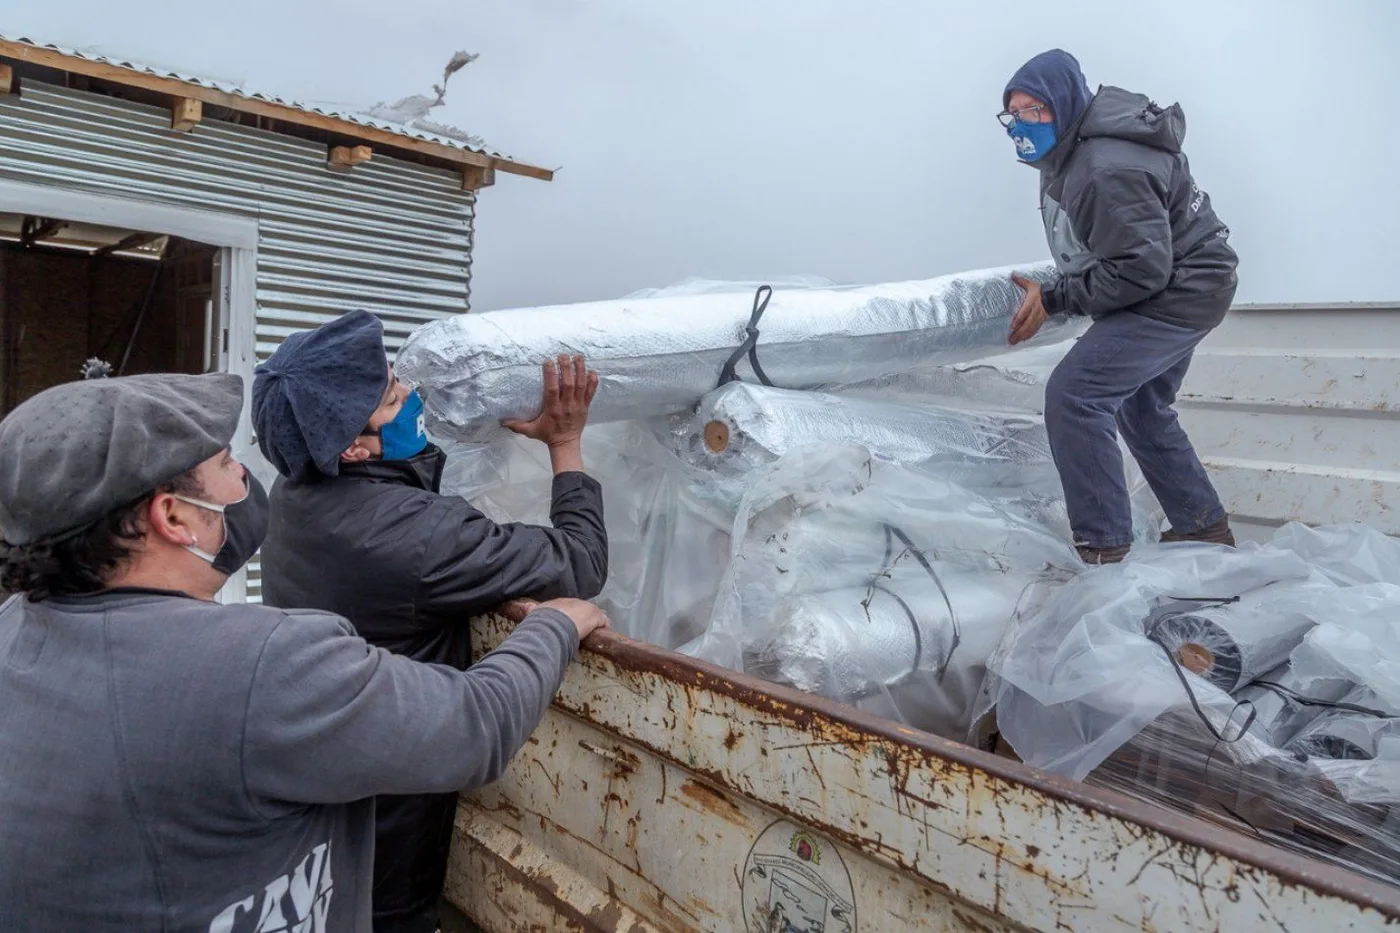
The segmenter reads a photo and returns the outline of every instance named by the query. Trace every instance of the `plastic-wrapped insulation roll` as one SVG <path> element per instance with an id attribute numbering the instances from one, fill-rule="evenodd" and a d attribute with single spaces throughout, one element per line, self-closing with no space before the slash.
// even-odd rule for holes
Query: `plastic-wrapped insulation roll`
<path id="1" fill-rule="evenodd" d="M 1019 475 L 1022 467 L 1052 463 L 1042 418 L 1030 415 L 995 415 L 936 406 L 841 397 L 824 393 L 787 390 L 742 383 L 731 383 L 707 394 L 691 420 L 683 457 L 710 469 L 744 473 L 769 463 L 793 449 L 810 444 L 860 443 L 880 458 L 910 464 L 929 463 L 1009 468 L 1006 472 Z"/>
<path id="2" fill-rule="evenodd" d="M 1285 747 L 1287 751 L 1313 758 L 1344 760 L 1369 760 L 1375 758 L 1380 741 L 1384 738 L 1400 734 L 1400 719 L 1379 716 L 1348 709 L 1333 709 L 1322 713 L 1298 733 Z M 1353 699 L 1363 700 L 1368 698 L 1370 692 L 1363 689 L 1348 695 L 1343 701 L 1351 704 Z"/>
<path id="3" fill-rule="evenodd" d="M 1289 664 L 1285 663 L 1266 673 L 1257 681 L 1237 691 L 1234 695 L 1237 700 L 1249 703 L 1256 714 L 1251 730 L 1272 747 L 1281 749 L 1324 710 L 1323 706 L 1305 703 L 1296 699 L 1294 695 L 1305 695 L 1305 684 L 1293 672 Z"/>
<path id="4" fill-rule="evenodd" d="M 1315 623 L 1299 606 L 1298 594 L 1310 590 L 1306 585 L 1278 583 L 1245 593 L 1235 602 L 1169 601 L 1154 611 L 1144 623 L 1144 632 L 1163 647 L 1180 665 L 1231 694 L 1285 661 Z"/>
<path id="5" fill-rule="evenodd" d="M 1045 385 L 1054 369 L 1073 345 L 1067 338 L 1055 344 L 1023 349 L 970 362 L 928 366 L 906 372 L 897 372 L 854 383 L 816 386 L 817 390 L 846 397 L 870 398 L 887 401 L 928 402 L 952 406 L 1011 412 L 1044 413 Z"/>
<path id="6" fill-rule="evenodd" d="M 540 409 L 542 362 L 562 354 L 582 354 L 601 377 L 600 389 L 589 413 L 594 423 L 654 417 L 689 409 L 718 385 L 726 365 L 747 340 L 755 303 L 748 296 L 721 293 L 665 296 L 455 315 L 424 325 L 411 335 L 395 359 L 398 377 L 422 390 L 433 431 L 462 441 L 485 440 L 497 435 L 501 419 L 533 417 Z M 928 280 L 849 287 L 774 289 L 757 325 L 756 355 L 766 376 L 775 384 L 800 389 L 822 383 L 858 381 L 933 363 L 974 359 L 1005 348 L 1008 324 L 1024 295 L 1009 279 L 1014 270 L 1043 283 L 1055 276 L 1053 263 L 1042 263 L 954 274 Z M 1065 326 L 1053 326 L 1039 340 L 1052 344 Z M 748 362 L 737 370 L 750 379 Z"/>
<path id="7" fill-rule="evenodd" d="M 938 674 L 960 660 L 958 650 L 967 630 L 1002 632 L 1012 617 L 1027 580 L 996 574 L 969 574 L 936 567 L 938 582 L 909 571 L 893 582 L 802 594 L 785 603 L 770 625 L 750 638 L 745 652 L 747 673 L 851 703 L 898 685 L 919 674 Z M 964 651 L 968 664 L 985 664 L 986 651 Z"/>
<path id="8" fill-rule="evenodd" d="M 825 581 L 827 587 L 866 584 L 876 573 L 918 565 L 918 556 L 971 570 L 994 571 L 1037 571 L 1048 565 L 1062 566 L 1066 558 L 1058 540 L 1028 527 L 1029 523 L 987 509 L 949 515 L 937 526 L 901 540 L 902 529 L 842 510 L 832 510 L 804 515 L 770 536 L 747 559 L 755 567 L 771 567 L 771 585 L 777 585 L 788 575 Z"/>

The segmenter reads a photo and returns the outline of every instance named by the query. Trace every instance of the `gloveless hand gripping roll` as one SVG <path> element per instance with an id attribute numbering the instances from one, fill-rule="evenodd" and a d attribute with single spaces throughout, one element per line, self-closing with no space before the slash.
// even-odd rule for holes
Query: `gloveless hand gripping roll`
<path id="1" fill-rule="evenodd" d="M 413 333 L 398 354 L 395 367 L 399 378 L 423 391 L 432 430 L 463 441 L 490 440 L 504 419 L 533 417 L 539 411 L 543 362 L 561 354 L 581 354 L 600 375 L 601 386 L 589 414 L 594 423 L 662 416 L 691 408 L 719 383 L 725 366 L 749 337 L 756 303 L 747 295 L 720 293 L 670 295 L 459 315 L 427 324 Z M 776 288 L 757 322 L 756 354 L 763 371 L 776 386 L 800 389 L 839 382 L 856 382 L 933 363 L 979 358 L 1006 347 L 1009 325 L 1025 294 L 1009 278 L 1014 271 L 1041 283 L 1054 279 L 1054 264 L 1043 262 L 954 274 L 921 281 L 826 288 Z M 1071 330 L 1051 323 L 1038 340 L 1051 343 Z M 738 372 L 750 380 L 749 363 L 741 363 Z"/>

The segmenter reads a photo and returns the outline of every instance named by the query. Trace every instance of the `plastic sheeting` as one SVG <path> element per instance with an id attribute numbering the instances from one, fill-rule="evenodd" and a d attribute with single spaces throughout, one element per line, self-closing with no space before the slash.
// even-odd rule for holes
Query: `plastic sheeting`
<path id="1" fill-rule="evenodd" d="M 1095 569 L 1066 584 L 1017 624 L 994 654 L 976 715 L 994 707 L 997 728 L 1021 758 L 1046 769 L 1174 806 L 1394 883 L 1400 872 L 1400 624 L 1400 587 L 1390 582 L 1400 570 L 1398 542 L 1362 525 L 1340 525 L 1314 529 L 1292 524 L 1279 530 L 1269 546 L 1246 544 L 1233 551 L 1202 545 L 1142 549 L 1121 566 Z M 1205 604 L 1210 625 L 1185 625 L 1189 638 L 1153 626 L 1164 617 L 1197 614 Z M 1211 640 L 1235 648 L 1215 654 L 1231 662 L 1214 668 L 1198 648 Z M 1240 601 L 1222 604 L 1211 599 L 1233 596 Z"/>
<path id="2" fill-rule="evenodd" d="M 736 291 L 678 288 L 648 297 L 453 316 L 415 330 L 397 356 L 396 373 L 424 394 L 430 429 L 437 435 L 470 442 L 500 437 L 502 419 L 531 417 L 540 410 L 541 363 L 560 354 L 582 354 L 600 375 L 600 388 L 589 415 L 593 423 L 650 418 L 689 409 L 718 384 L 725 365 L 745 341 L 754 301 Z M 1055 276 L 1053 264 L 982 270 L 920 281 L 834 288 L 776 288 L 758 324 L 760 365 L 775 385 L 803 389 L 819 384 L 868 380 L 938 362 L 958 362 L 1005 350 L 1009 323 L 1024 295 L 1009 277 L 1015 271 L 1044 282 Z M 1069 328 L 1051 323 L 1033 343 L 1053 343 L 1072 333 Z"/>
<path id="3" fill-rule="evenodd" d="M 801 448 L 754 472 L 735 521 L 732 551 L 707 632 L 679 650 L 723 665 L 845 701 L 861 708 L 952 738 L 965 734 L 987 658 L 1033 583 L 1068 578 L 1078 563 L 1065 538 L 1015 510 L 1014 502 L 976 493 L 919 468 L 873 459 L 866 448 L 851 445 L 837 448 Z"/>
<path id="4" fill-rule="evenodd" d="M 1124 743 L 1168 710 L 1187 703 L 1180 679 L 1168 651 L 1148 636 L 1147 624 L 1154 612 L 1177 596 L 1232 598 L 1275 584 L 1321 586 L 1305 561 L 1291 552 L 1245 544 L 1235 551 L 1215 546 L 1174 545 L 1139 548 L 1125 562 L 1080 575 L 1027 618 L 997 655 L 998 682 L 990 687 L 989 704 L 995 704 L 998 729 L 1025 761 L 1076 779 L 1082 779 Z"/>
<path id="5" fill-rule="evenodd" d="M 687 434 L 684 454 L 708 469 L 742 473 L 767 464 L 799 446 L 838 443 L 857 437 L 878 458 L 910 464 L 998 464 L 1012 468 L 1049 463 L 1051 458 L 1042 420 L 1032 417 L 951 410 L 931 405 L 916 405 L 842 397 L 827 393 L 793 391 L 733 382 L 704 396 Z"/>

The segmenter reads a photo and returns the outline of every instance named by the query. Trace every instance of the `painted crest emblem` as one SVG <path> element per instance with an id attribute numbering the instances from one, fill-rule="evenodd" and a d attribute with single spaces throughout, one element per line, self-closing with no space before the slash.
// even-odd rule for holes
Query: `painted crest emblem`
<path id="1" fill-rule="evenodd" d="M 788 848 L 802 861 L 820 864 L 820 849 L 814 837 L 803 829 L 793 834 Z"/>
<path id="2" fill-rule="evenodd" d="M 838 850 L 827 840 L 789 821 L 780 820 L 767 827 L 755 842 L 747 858 L 741 878 L 743 910 L 748 933 L 856 933 L 856 912 L 851 878 Z"/>

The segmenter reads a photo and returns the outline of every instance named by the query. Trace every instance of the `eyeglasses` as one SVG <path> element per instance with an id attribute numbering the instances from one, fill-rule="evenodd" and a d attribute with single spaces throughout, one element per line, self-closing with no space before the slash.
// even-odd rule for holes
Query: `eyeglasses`
<path id="1" fill-rule="evenodd" d="M 1048 109 L 1047 105 L 1035 105 L 1030 107 L 1022 108 L 1018 110 L 1006 110 L 995 115 L 1003 127 L 1010 127 L 1013 122 L 1034 123 L 1049 122 L 1044 113 Z M 1027 115 L 1035 115 L 1028 120 Z"/>

